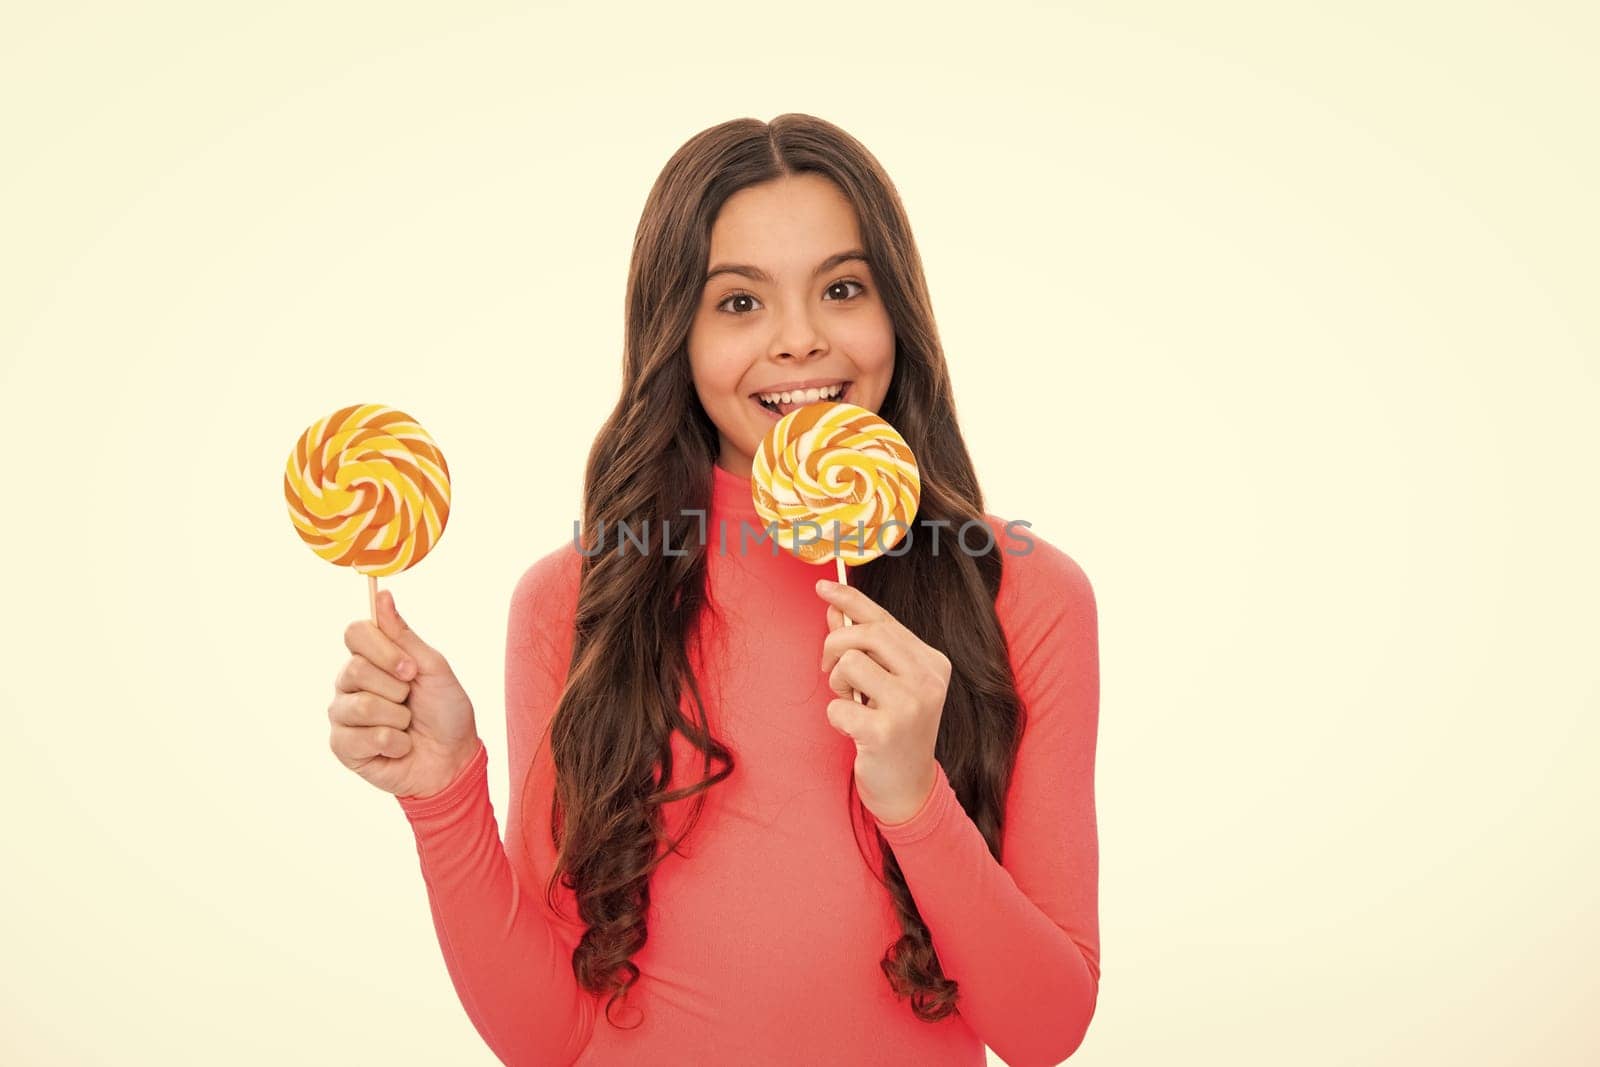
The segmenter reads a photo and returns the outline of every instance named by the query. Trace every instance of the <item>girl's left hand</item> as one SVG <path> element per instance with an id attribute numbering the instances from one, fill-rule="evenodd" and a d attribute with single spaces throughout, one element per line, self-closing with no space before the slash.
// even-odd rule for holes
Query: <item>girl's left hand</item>
<path id="1" fill-rule="evenodd" d="M 839 696 L 826 706 L 831 726 L 854 741 L 858 753 L 853 767 L 857 789 L 865 807 L 884 825 L 906 822 L 922 808 L 937 781 L 935 746 L 951 673 L 949 657 L 925 643 L 858 588 L 819 579 L 817 594 L 829 604 L 827 613 L 830 632 L 824 642 L 821 669 L 829 674 L 830 687 Z M 851 689 L 862 692 L 866 706 L 856 702 Z M 853 625 L 843 624 L 847 614 Z"/>

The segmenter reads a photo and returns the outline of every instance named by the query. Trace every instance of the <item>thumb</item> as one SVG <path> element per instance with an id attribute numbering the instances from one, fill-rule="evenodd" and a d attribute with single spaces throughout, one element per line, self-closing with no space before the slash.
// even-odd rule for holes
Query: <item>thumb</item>
<path id="1" fill-rule="evenodd" d="M 388 637 L 396 642 L 403 651 L 415 661 L 419 669 L 432 666 L 434 662 L 434 651 L 409 626 L 399 614 L 395 606 L 392 593 L 386 589 L 378 593 L 378 624 L 381 631 Z"/>

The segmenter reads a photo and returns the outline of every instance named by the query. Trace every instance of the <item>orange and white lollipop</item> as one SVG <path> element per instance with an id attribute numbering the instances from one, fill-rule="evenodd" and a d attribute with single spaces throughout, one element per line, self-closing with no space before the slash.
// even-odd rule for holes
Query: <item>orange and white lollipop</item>
<path id="1" fill-rule="evenodd" d="M 869 562 L 907 536 L 920 501 L 920 475 L 912 450 L 892 426 L 873 412 L 849 403 L 823 401 L 805 405 L 785 415 L 766 435 L 752 462 L 752 494 L 755 507 L 764 524 L 775 525 L 779 543 L 805 562 L 822 563 L 834 558 L 839 582 L 847 585 L 845 566 Z"/>
<path id="2" fill-rule="evenodd" d="M 407 414 L 380 404 L 349 405 L 311 424 L 300 437 L 288 459 L 283 483 L 290 516 L 302 540 L 320 557 L 369 576 L 369 602 L 376 622 L 376 578 L 401 572 L 418 563 L 440 539 L 448 518 L 450 502 L 449 472 L 443 454 L 425 430 Z"/>
<path id="3" fill-rule="evenodd" d="M 805 405 L 785 415 L 766 435 L 752 462 L 752 492 L 755 508 L 765 524 L 776 523 L 782 545 L 807 562 L 820 563 L 834 557 L 844 582 L 844 564 L 853 566 L 870 561 L 899 542 L 908 533 L 920 499 L 920 477 L 914 455 L 898 432 L 877 414 L 853 404 L 825 401 Z M 802 536 L 798 523 L 817 524 L 821 532 L 808 526 Z"/>

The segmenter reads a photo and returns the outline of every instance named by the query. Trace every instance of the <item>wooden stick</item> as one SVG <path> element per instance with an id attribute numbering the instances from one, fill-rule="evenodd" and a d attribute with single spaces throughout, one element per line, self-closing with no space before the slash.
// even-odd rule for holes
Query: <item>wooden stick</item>
<path id="1" fill-rule="evenodd" d="M 378 619 L 378 614 L 376 601 L 377 591 L 377 584 L 375 575 L 369 575 L 369 604 L 372 622 L 377 625 Z"/>
<path id="2" fill-rule="evenodd" d="M 836 554 L 837 580 L 842 585 L 848 585 L 845 565 L 841 557 Z M 861 693 L 852 689 L 853 696 L 856 702 L 864 705 L 865 701 Z M 841 610 L 845 626 L 850 626 L 854 624 L 849 616 Z"/>

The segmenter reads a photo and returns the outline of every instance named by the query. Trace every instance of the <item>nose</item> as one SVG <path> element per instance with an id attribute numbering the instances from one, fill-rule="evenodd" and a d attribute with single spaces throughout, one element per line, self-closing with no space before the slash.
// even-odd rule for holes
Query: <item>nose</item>
<path id="1" fill-rule="evenodd" d="M 828 349 L 825 337 L 804 309 L 797 307 L 780 317 L 769 350 L 769 357 L 778 360 L 788 358 L 806 360 L 826 353 Z"/>

